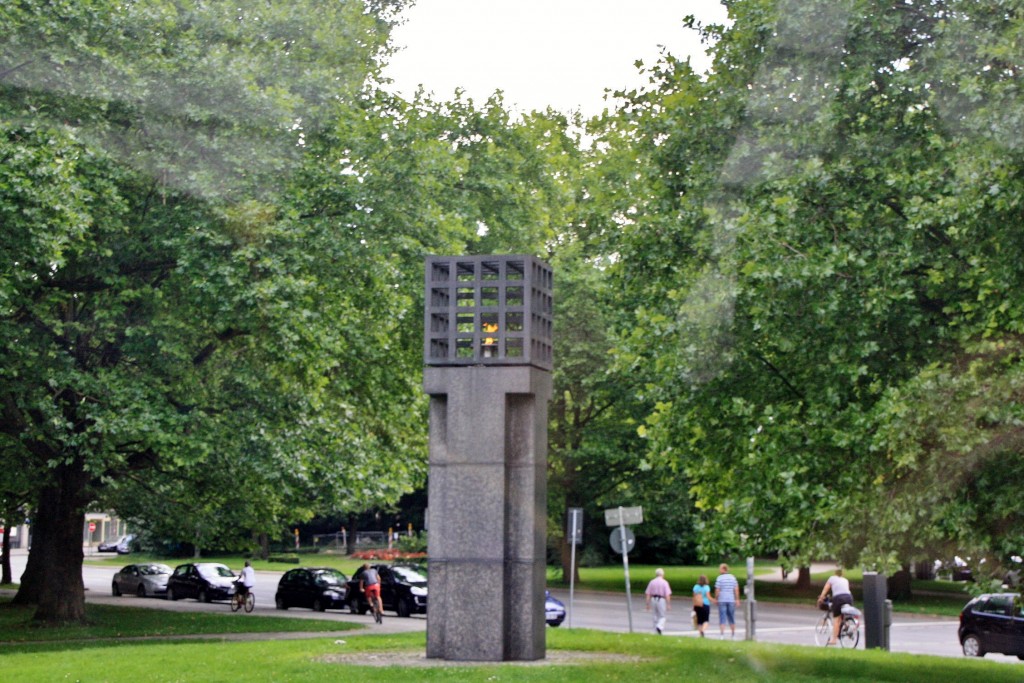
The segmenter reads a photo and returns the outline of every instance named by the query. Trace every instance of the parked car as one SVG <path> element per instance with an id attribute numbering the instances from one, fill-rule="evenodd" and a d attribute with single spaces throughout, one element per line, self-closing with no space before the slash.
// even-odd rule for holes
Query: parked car
<path id="1" fill-rule="evenodd" d="M 965 656 L 983 656 L 987 653 L 997 653 L 1016 656 L 1020 659 L 1024 659 L 1024 617 L 1021 610 L 1021 598 L 1019 593 L 983 594 L 969 601 L 960 614 L 959 638 Z"/>
<path id="2" fill-rule="evenodd" d="M 165 595 L 167 591 L 168 580 L 172 570 L 168 565 L 157 563 L 145 563 L 141 564 L 131 564 L 124 567 L 113 576 L 112 583 L 112 595 L 119 596 L 126 593 L 146 597 L 156 595 Z"/>
<path id="3" fill-rule="evenodd" d="M 545 594 L 545 619 L 547 624 L 554 627 L 558 627 L 566 619 L 566 610 L 564 605 L 561 601 L 554 597 L 546 589 Z"/>
<path id="4" fill-rule="evenodd" d="M 119 554 L 127 554 L 131 552 L 133 548 L 133 542 L 136 536 L 132 534 L 127 534 L 113 541 L 109 541 L 101 543 L 97 546 L 97 552 L 115 552 Z"/>
<path id="5" fill-rule="evenodd" d="M 188 563 L 177 566 L 167 582 L 167 598 L 172 601 L 184 598 L 194 598 L 202 602 L 209 602 L 213 600 L 228 600 L 234 593 L 234 582 L 238 577 L 225 565 L 217 563 Z"/>
<path id="6" fill-rule="evenodd" d="M 381 582 L 381 596 L 384 609 L 394 611 L 402 618 L 418 613 L 427 614 L 427 577 L 413 566 L 376 564 L 371 566 L 378 571 Z M 359 586 L 363 571 L 361 566 L 347 583 L 347 592 L 349 608 L 352 613 L 365 614 L 369 609 L 369 604 Z"/>
<path id="7" fill-rule="evenodd" d="M 288 570 L 280 579 L 275 597 L 276 608 L 283 610 L 293 607 L 305 607 L 321 612 L 327 609 L 346 608 L 347 578 L 342 572 L 332 568 L 301 567 Z"/>

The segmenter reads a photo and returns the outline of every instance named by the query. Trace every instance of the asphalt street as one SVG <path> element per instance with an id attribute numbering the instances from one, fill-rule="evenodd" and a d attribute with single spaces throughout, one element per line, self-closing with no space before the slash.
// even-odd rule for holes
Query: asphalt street
<path id="1" fill-rule="evenodd" d="M 645 611 L 643 595 L 633 595 L 630 609 L 623 594 L 575 590 L 571 603 L 568 589 L 555 589 L 551 592 L 569 608 L 569 616 L 561 628 L 575 627 L 619 632 L 654 633 L 651 614 Z M 894 613 L 890 634 L 891 651 L 952 657 L 962 657 L 957 635 L 958 620 L 954 618 L 926 617 Z M 274 607 L 274 594 L 282 572 L 256 571 L 256 608 L 252 614 L 284 616 L 293 618 L 326 619 L 358 623 L 373 632 L 425 631 L 426 617 L 418 615 L 402 619 L 387 612 L 382 625 L 375 624 L 369 615 L 354 615 L 346 611 L 333 610 L 322 614 L 296 607 L 283 612 Z M 815 647 L 813 627 L 822 615 L 812 604 L 805 606 L 758 602 L 754 627 L 756 641 Z M 111 591 L 111 580 L 116 568 L 87 565 L 82 570 L 88 601 L 181 611 L 230 611 L 227 602 L 205 604 L 192 600 L 169 601 L 162 599 L 130 596 L 114 597 Z M 698 637 L 690 621 L 690 602 L 688 594 L 670 607 L 665 637 Z M 715 608 L 707 634 L 712 638 L 731 638 L 728 628 L 721 636 Z M 16 579 L 23 573 L 26 555 L 13 554 L 12 569 Z M 990 654 L 985 659 L 1021 666 L 1018 658 Z M 742 607 L 738 612 L 736 639 L 744 639 L 745 627 Z M 864 648 L 863 626 L 859 648 Z M 125 564 L 131 561 L 126 555 Z"/>

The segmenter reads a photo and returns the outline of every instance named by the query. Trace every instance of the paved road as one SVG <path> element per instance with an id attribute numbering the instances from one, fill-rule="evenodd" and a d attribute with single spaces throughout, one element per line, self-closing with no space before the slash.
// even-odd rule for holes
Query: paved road
<path id="1" fill-rule="evenodd" d="M 956 618 L 924 617 L 895 613 L 890 635 L 891 650 L 899 652 L 955 657 L 963 657 L 958 643 Z M 257 571 L 256 576 L 256 614 L 313 619 L 328 619 L 358 623 L 375 632 L 423 631 L 427 625 L 425 616 L 402 618 L 386 614 L 382 625 L 375 625 L 369 615 L 352 615 L 345 611 L 318 613 L 305 609 L 275 610 L 274 595 L 281 572 Z M 813 624 L 821 617 L 820 611 L 810 605 L 806 607 L 775 603 L 757 603 L 756 641 L 814 646 Z M 574 627 L 623 632 L 631 630 L 625 595 L 586 591 L 575 591 L 570 618 Z M 82 570 L 88 601 L 183 611 L 229 611 L 227 603 L 202 604 L 193 600 L 169 601 L 126 596 L 115 598 L 111 595 L 111 579 L 116 569 L 86 565 Z M 670 637 L 697 637 L 689 621 L 689 599 L 677 601 L 670 612 L 665 634 Z M 633 595 L 632 604 L 632 631 L 639 633 L 653 633 L 650 613 L 645 612 L 642 596 Z M 12 569 L 15 577 L 19 577 L 24 569 L 25 555 L 12 556 Z M 720 638 L 717 616 L 713 608 L 709 636 Z M 1021 665 L 1017 658 L 989 654 L 986 659 Z M 551 592 L 570 607 L 568 590 L 556 589 Z M 737 639 L 744 638 L 745 624 L 740 613 L 737 626 Z M 862 631 L 860 649 L 864 648 Z M 562 628 L 570 626 L 568 619 Z"/>

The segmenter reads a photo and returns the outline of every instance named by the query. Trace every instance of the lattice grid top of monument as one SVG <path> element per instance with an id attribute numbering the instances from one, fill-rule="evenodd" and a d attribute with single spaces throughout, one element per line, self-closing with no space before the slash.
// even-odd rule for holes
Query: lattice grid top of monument
<path id="1" fill-rule="evenodd" d="M 515 255 L 450 257 L 432 256 L 426 258 L 426 286 L 424 363 L 431 366 L 490 365 L 530 365 L 550 371 L 552 367 L 553 275 L 550 266 L 532 256 Z"/>

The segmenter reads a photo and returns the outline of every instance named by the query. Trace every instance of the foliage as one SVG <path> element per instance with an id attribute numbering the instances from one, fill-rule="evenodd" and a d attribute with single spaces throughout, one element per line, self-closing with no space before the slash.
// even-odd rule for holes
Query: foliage
<path id="1" fill-rule="evenodd" d="M 637 152 L 636 172 L 621 191 L 634 201 L 614 245 L 621 257 L 612 271 L 635 304 L 635 324 L 617 344 L 620 364 L 654 366 L 651 396 L 656 403 L 640 430 L 656 457 L 677 462 L 701 516 L 698 533 L 704 555 L 779 553 L 798 562 L 825 555 L 886 569 L 927 556 L 985 527 L 992 532 L 977 540 L 994 550 L 1021 508 L 1005 496 L 981 513 L 974 483 L 1017 452 L 1017 353 L 994 353 L 974 371 L 993 379 L 1004 372 L 994 387 L 962 376 L 979 345 L 1014 348 L 1024 310 L 1011 295 L 1021 284 L 1020 236 L 1015 227 L 1023 191 L 1017 129 L 1019 54 L 1008 48 L 1020 36 L 1018 3 L 949 2 L 915 5 L 874 2 L 841 3 L 744 0 L 728 4 L 732 25 L 703 27 L 715 51 L 714 69 L 702 79 L 684 63 L 666 60 L 653 70 L 651 91 L 635 93 L 604 135 L 609 145 L 625 145 Z M 938 420 L 916 428 L 913 411 Z M 936 379 L 949 387 L 934 393 Z"/>

